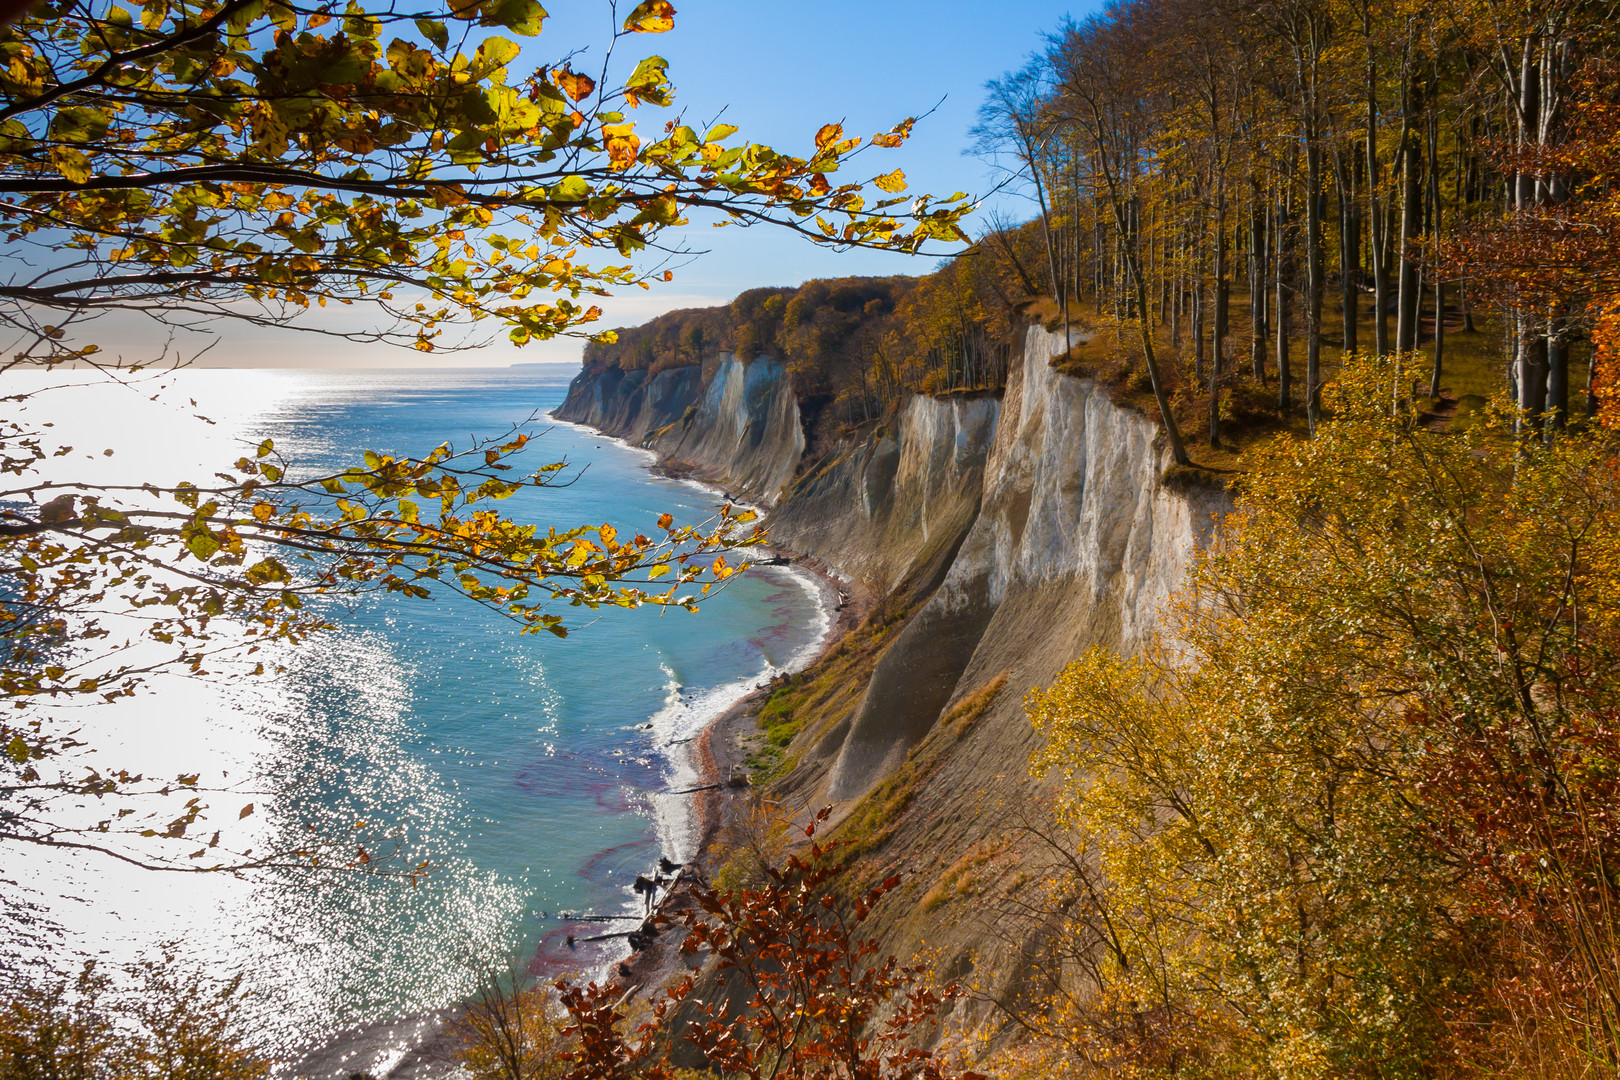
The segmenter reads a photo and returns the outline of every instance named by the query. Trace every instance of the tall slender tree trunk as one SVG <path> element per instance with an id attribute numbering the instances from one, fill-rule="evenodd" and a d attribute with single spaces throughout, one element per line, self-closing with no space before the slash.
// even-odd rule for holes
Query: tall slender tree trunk
<path id="1" fill-rule="evenodd" d="M 1040 164 L 1032 149 L 1029 154 L 1029 162 L 1036 192 L 1047 256 L 1053 298 L 1061 309 L 1065 332 L 1065 354 L 1070 346 L 1069 317 L 1066 294 L 1063 289 L 1057 263 L 1057 253 L 1053 233 L 1053 226 L 1043 183 L 1040 173 Z"/>
<path id="2" fill-rule="evenodd" d="M 1266 212 L 1268 193 L 1262 190 L 1259 177 L 1251 177 L 1249 230 L 1251 247 L 1249 274 L 1251 329 L 1250 358 L 1253 378 L 1263 384 L 1266 377 L 1265 359 L 1268 335 L 1267 274 L 1269 259 L 1268 248 L 1269 216 Z"/>
<path id="3" fill-rule="evenodd" d="M 1285 414 L 1293 408 L 1289 337 L 1291 330 L 1292 270 L 1294 241 L 1292 221 L 1292 193 L 1287 187 L 1279 188 L 1275 270 L 1276 313 L 1275 324 L 1275 356 L 1278 375 L 1278 408 Z"/>
<path id="4" fill-rule="evenodd" d="M 1539 315 L 1520 307 L 1515 309 L 1517 359 L 1515 366 L 1517 401 L 1521 411 L 1518 422 L 1521 432 L 1527 423 L 1531 430 L 1540 432 L 1546 401 L 1547 337 Z M 1539 119 L 1541 112 L 1541 96 L 1538 35 L 1529 35 L 1522 46 L 1518 136 L 1520 145 L 1525 146 L 1539 139 Z M 1518 212 L 1527 213 L 1536 204 L 1536 177 L 1527 170 L 1521 170 L 1515 175 L 1514 200 Z"/>
<path id="5" fill-rule="evenodd" d="M 1379 357 L 1387 356 L 1390 350 L 1388 318 L 1389 306 L 1389 278 L 1386 255 L 1385 219 L 1381 212 L 1379 195 L 1380 181 L 1379 159 L 1377 146 L 1378 124 L 1376 63 L 1370 40 L 1370 23 L 1364 16 L 1364 30 L 1369 36 L 1366 70 L 1367 111 L 1366 116 L 1369 251 L 1374 290 L 1374 343 Z"/>
<path id="6" fill-rule="evenodd" d="M 1194 342 L 1194 379 L 1201 384 L 1204 380 L 1205 360 L 1205 274 L 1203 258 L 1203 237 L 1199 236 L 1197 244 L 1190 297 L 1192 307 L 1190 331 Z"/>
<path id="7" fill-rule="evenodd" d="M 1212 297 L 1214 302 L 1209 383 L 1209 446 L 1218 446 L 1220 430 L 1219 412 L 1221 380 L 1224 367 L 1224 348 L 1227 331 L 1229 299 L 1225 195 L 1222 183 L 1218 188 L 1215 222 L 1214 251 L 1212 274 Z"/>
<path id="8" fill-rule="evenodd" d="M 1431 105 L 1428 121 L 1427 144 L 1427 170 L 1429 181 L 1430 211 L 1430 234 L 1437 239 L 1441 235 L 1442 211 L 1439 179 L 1438 156 L 1438 120 L 1437 109 Z M 1434 280 L 1434 329 L 1432 355 L 1433 360 L 1429 391 L 1430 399 L 1439 399 L 1443 370 L 1445 338 L 1445 288 L 1443 280 L 1436 274 Z"/>
<path id="9" fill-rule="evenodd" d="M 1307 423 L 1313 433 L 1319 419 L 1321 386 L 1321 318 L 1324 290 L 1323 286 L 1322 201 L 1321 148 L 1313 131 L 1306 134 L 1307 182 L 1307 240 L 1306 263 L 1307 285 Z"/>
<path id="10" fill-rule="evenodd" d="M 1174 462 L 1180 466 L 1190 464 L 1176 419 L 1171 409 L 1166 388 L 1161 376 L 1151 328 L 1145 319 L 1138 324 L 1145 362 Z M 1124 248 L 1125 261 L 1139 304 L 1146 307 L 1146 284 L 1134 248 L 1127 243 Z M 1113 195 L 1111 200 L 1117 229 L 1123 234 L 1125 228 L 1124 217 L 1113 178 L 1109 176 L 1107 180 Z"/>
<path id="11" fill-rule="evenodd" d="M 1335 155 L 1335 166 L 1338 177 L 1339 243 L 1341 309 L 1343 314 L 1342 353 L 1347 357 L 1358 352 L 1360 234 L 1361 228 L 1360 209 L 1355 190 L 1357 168 L 1355 151 L 1351 148 L 1348 152 Z"/>
<path id="12" fill-rule="evenodd" d="M 1415 141 L 1416 88 L 1412 79 L 1408 78 L 1403 97 L 1401 149 L 1402 207 L 1400 237 L 1396 347 L 1401 352 L 1415 351 L 1418 343 L 1418 318 L 1420 307 L 1419 263 L 1413 252 L 1421 227 L 1422 199 L 1421 186 L 1422 164 Z"/>
<path id="13" fill-rule="evenodd" d="M 1185 240 L 1184 233 L 1178 231 L 1176 265 L 1171 269 L 1172 287 L 1172 299 L 1170 319 L 1171 344 L 1178 354 L 1181 347 L 1181 324 L 1184 305 L 1184 292 L 1183 267 L 1185 256 Z"/>

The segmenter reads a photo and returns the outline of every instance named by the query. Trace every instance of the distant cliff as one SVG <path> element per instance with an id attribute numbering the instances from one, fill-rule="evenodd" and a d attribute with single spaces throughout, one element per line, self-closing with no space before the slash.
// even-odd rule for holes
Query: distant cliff
<path id="1" fill-rule="evenodd" d="M 1223 491 L 1173 492 L 1160 481 L 1170 463 L 1154 421 L 1116 405 L 1091 382 L 1058 374 L 1049 361 L 1064 348 L 1061 336 L 1031 327 L 1002 396 L 911 397 L 888 424 L 807 460 L 799 413 L 780 364 L 727 357 L 643 379 L 609 370 L 579 376 L 558 416 L 626 437 L 701 475 L 775 507 L 767 520 L 775 541 L 828 562 L 881 601 L 873 615 L 836 654 L 783 689 L 775 714 L 792 716 L 794 735 L 772 781 L 779 798 L 800 809 L 831 802 L 840 831 L 872 869 L 901 873 L 904 885 L 885 900 L 877 921 L 888 948 L 903 956 L 929 949 L 953 977 L 977 971 L 989 989 L 1015 986 L 1036 930 L 1013 930 L 1004 906 L 1043 855 L 1017 824 L 1039 820 L 1045 785 L 1027 773 L 1035 736 L 1023 712 L 1023 693 L 1050 682 L 1067 662 L 1094 644 L 1129 652 L 1142 645 L 1195 549 L 1208 543 L 1229 500 Z M 963 1003 L 962 1024 L 995 1023 L 985 1007 Z"/>
<path id="2" fill-rule="evenodd" d="M 798 407 L 781 364 L 763 358 L 747 364 L 724 352 L 702 365 L 668 369 L 648 377 L 646 370 L 628 372 L 611 367 L 597 373 L 583 372 L 573 382 L 563 405 L 554 412 L 559 419 L 585 424 L 658 452 L 664 458 L 749 499 L 774 504 L 783 486 L 794 476 L 805 446 Z"/>

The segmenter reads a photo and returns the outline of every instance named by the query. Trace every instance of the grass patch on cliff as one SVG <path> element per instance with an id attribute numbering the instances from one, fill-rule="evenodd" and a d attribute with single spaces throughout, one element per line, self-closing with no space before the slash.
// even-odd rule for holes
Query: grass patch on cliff
<path id="1" fill-rule="evenodd" d="M 882 848 L 893 835 L 900 818 L 927 780 L 937 771 L 950 747 L 966 735 L 973 725 L 989 708 L 1008 682 L 1008 673 L 1003 672 L 960 699 L 946 711 L 918 744 L 912 748 L 901 767 L 877 785 L 834 830 L 833 839 L 846 844 L 849 857 L 858 857 Z"/>
<path id="2" fill-rule="evenodd" d="M 952 901 L 973 898 L 991 889 L 1003 877 L 997 864 L 999 857 L 1009 848 L 1006 838 L 976 842 L 957 860 L 923 896 L 919 903 L 923 913 L 932 912 Z"/>
<path id="3" fill-rule="evenodd" d="M 790 749 L 805 731 L 814 739 L 850 716 L 863 694 L 873 668 L 916 605 L 893 596 L 878 605 L 864 620 L 816 663 L 798 674 L 782 677 L 755 719 L 767 742 L 745 760 L 756 783 L 767 782 L 792 770 L 799 756 Z"/>

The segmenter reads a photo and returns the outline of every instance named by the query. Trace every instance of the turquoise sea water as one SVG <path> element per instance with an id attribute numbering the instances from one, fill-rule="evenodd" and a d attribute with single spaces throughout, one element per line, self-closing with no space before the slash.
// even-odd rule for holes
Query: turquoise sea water
<path id="1" fill-rule="evenodd" d="M 104 861 L 20 856 L 2 874 L 40 906 L 33 947 L 124 959 L 170 944 L 215 970 L 240 970 L 254 992 L 255 1020 L 284 1047 L 313 1043 L 340 1029 L 431 1009 L 461 998 L 478 968 L 506 956 L 553 965 L 583 958 L 565 948 L 563 912 L 621 912 L 631 900 L 628 884 L 662 855 L 685 858 L 685 798 L 655 794 L 679 783 L 670 754 L 740 692 L 811 651 L 826 628 L 816 585 L 792 570 L 751 571 L 695 613 L 575 612 L 570 637 L 520 636 L 510 624 L 467 603 L 372 599 L 341 615 L 342 629 L 301 647 L 284 678 L 233 684 L 164 680 L 138 701 L 97 711 L 89 726 L 126 755 L 221 772 L 256 800 L 266 843 L 310 826 L 339 835 L 353 820 L 384 826 L 401 848 L 398 866 L 428 859 L 435 870 L 417 884 L 378 875 L 185 880 L 108 865 Z M 52 409 L 112 445 L 139 444 L 116 460 L 134 474 L 235 458 L 239 442 L 269 438 L 301 467 L 343 466 L 367 449 L 407 454 L 502 431 L 561 402 L 572 368 L 447 372 L 188 372 L 165 379 L 163 416 L 153 422 L 145 396 L 94 389 Z M 558 526 L 610 522 L 624 531 L 649 531 L 661 511 L 694 523 L 714 512 L 716 492 L 649 474 L 650 455 L 573 426 L 541 422 L 531 461 L 568 460 L 573 486 L 522 494 L 502 505 L 514 517 Z"/>

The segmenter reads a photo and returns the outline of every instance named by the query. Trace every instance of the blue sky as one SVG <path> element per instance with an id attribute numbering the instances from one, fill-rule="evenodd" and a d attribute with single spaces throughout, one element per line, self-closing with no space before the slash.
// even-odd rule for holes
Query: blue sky
<path id="1" fill-rule="evenodd" d="M 720 115 L 741 129 L 739 136 L 801 153 L 822 123 L 842 120 L 850 134 L 870 135 L 939 104 L 904 147 L 862 157 L 862 172 L 903 168 L 915 193 L 984 192 L 994 184 L 993 174 L 980 160 L 963 156 L 985 81 L 1021 64 L 1066 14 L 1083 15 L 1093 4 L 1068 8 L 1030 0 L 971 3 L 961 0 L 828 0 L 810 5 L 766 0 L 675 0 L 678 13 L 674 31 L 625 39 L 619 59 L 631 62 L 650 52 L 665 56 L 687 119 L 705 121 Z M 673 282 L 606 302 L 606 325 L 633 325 L 672 308 L 721 304 L 748 287 L 794 284 L 816 277 L 927 272 L 936 261 L 875 252 L 836 253 L 779 230 L 756 227 L 747 230 L 699 225 L 686 230 L 688 245 L 709 251 L 680 269 Z M 306 334 L 232 330 L 205 363 L 266 366 L 317 362 L 393 366 L 413 363 L 420 357 L 384 347 L 315 344 Z M 592 46 L 579 68 L 590 72 L 610 28 L 608 5 L 597 0 L 556 0 L 542 35 L 526 44 L 523 58 L 537 66 L 556 62 L 569 47 Z M 487 366 L 521 362 L 577 360 L 582 345 L 576 341 L 536 342 L 519 351 L 502 341 L 477 353 L 440 358 L 435 362 Z M 1034 213 L 1016 202 L 1006 208 L 1021 217 Z M 619 18 L 634 4 L 623 0 Z"/>

